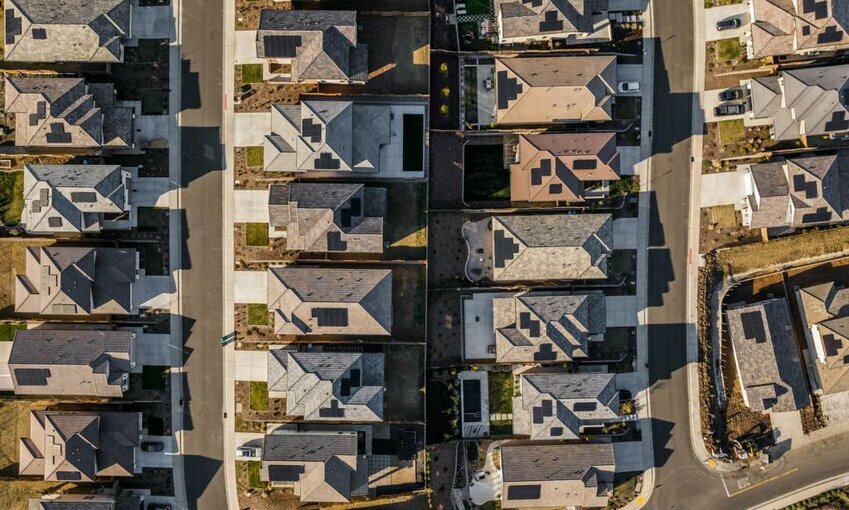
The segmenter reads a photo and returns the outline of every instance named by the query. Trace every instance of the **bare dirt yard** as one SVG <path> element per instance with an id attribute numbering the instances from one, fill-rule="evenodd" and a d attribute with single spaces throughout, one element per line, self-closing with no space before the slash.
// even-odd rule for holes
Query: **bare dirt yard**
<path id="1" fill-rule="evenodd" d="M 0 240 L 0 274 L 2 278 L 0 282 L 0 318 L 7 318 L 13 313 L 15 300 L 14 294 L 15 284 L 15 274 L 25 272 L 25 250 L 27 246 L 47 246 L 55 243 L 54 239 L 24 238 L 7 238 Z"/>
<path id="2" fill-rule="evenodd" d="M 235 23 L 236 30 L 256 30 L 259 26 L 261 11 L 265 9 L 287 10 L 292 9 L 292 5 L 291 1 L 285 0 L 237 0 L 235 14 L 236 18 Z"/>

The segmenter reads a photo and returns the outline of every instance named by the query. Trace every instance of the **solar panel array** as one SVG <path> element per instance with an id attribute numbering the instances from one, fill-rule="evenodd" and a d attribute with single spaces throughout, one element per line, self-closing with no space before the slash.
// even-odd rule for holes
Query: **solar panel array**
<path id="1" fill-rule="evenodd" d="M 541 495 L 541 486 L 537 483 L 532 485 L 509 485 L 507 491 L 507 500 L 532 500 L 539 499 Z"/>
<path id="2" fill-rule="evenodd" d="M 558 19 L 558 12 L 553 10 L 545 12 L 544 21 L 539 22 L 539 28 L 540 32 L 547 32 L 562 31 L 564 26 L 563 21 Z"/>
<path id="3" fill-rule="evenodd" d="M 515 78 L 510 78 L 506 71 L 499 71 L 496 76 L 497 102 L 497 109 L 507 109 L 510 100 L 515 100 L 523 90 L 523 85 Z"/>
<path id="4" fill-rule="evenodd" d="M 314 123 L 311 118 L 302 119 L 301 133 L 305 138 L 309 138 L 312 143 L 320 143 L 322 140 L 322 126 L 318 123 Z"/>
<path id="5" fill-rule="evenodd" d="M 314 308 L 312 311 L 312 317 L 316 319 L 319 327 L 347 327 L 349 323 L 348 320 L 348 310 L 345 308 Z"/>
<path id="6" fill-rule="evenodd" d="M 292 58 L 296 56 L 298 47 L 302 46 L 302 40 L 301 36 L 276 35 L 267 35 L 263 37 L 263 43 L 266 57 Z"/>
<path id="7" fill-rule="evenodd" d="M 740 314 L 740 319 L 743 327 L 744 337 L 748 340 L 754 340 L 758 343 L 762 343 L 766 341 L 766 333 L 764 327 L 763 314 L 759 311 L 754 311 Z"/>
<path id="8" fill-rule="evenodd" d="M 332 153 L 326 152 L 322 152 L 319 157 L 315 162 L 315 170 L 336 170 L 340 169 L 340 160 L 333 157 Z"/>
<path id="9" fill-rule="evenodd" d="M 510 238 L 506 237 L 503 230 L 497 230 L 494 234 L 494 264 L 496 268 L 502 268 L 506 266 L 506 262 L 512 260 L 519 250 L 519 245 Z"/>
<path id="10" fill-rule="evenodd" d="M 22 34 L 22 18 L 15 16 L 15 9 L 5 9 L 5 22 L 6 44 L 10 45 L 15 43 L 15 37 Z"/>
<path id="11" fill-rule="evenodd" d="M 304 466 L 298 465 L 269 465 L 268 470 L 269 480 L 273 482 L 294 482 L 299 480 L 301 474 L 303 474 L 305 470 Z"/>
<path id="12" fill-rule="evenodd" d="M 331 231 L 326 233 L 327 247 L 328 251 L 337 252 L 343 252 L 347 251 L 347 242 L 342 240 L 342 233 L 337 231 Z"/>
<path id="13" fill-rule="evenodd" d="M 550 176 L 552 171 L 551 160 L 549 159 L 542 159 L 539 166 L 531 169 L 531 185 L 537 186 L 542 184 L 542 178 Z"/>
<path id="14" fill-rule="evenodd" d="M 19 368 L 14 370 L 15 378 L 18 385 L 27 386 L 47 386 L 47 378 L 49 378 L 51 374 L 49 369 L 45 368 Z"/>
<path id="15" fill-rule="evenodd" d="M 345 410 L 338 407 L 340 406 L 337 399 L 331 399 L 330 407 L 324 408 L 319 408 L 319 416 L 325 418 L 343 418 L 345 415 Z"/>

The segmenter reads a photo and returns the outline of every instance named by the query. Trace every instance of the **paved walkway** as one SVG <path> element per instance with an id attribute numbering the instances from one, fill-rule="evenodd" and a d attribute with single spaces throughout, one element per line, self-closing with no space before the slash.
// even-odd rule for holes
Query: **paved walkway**
<path id="1" fill-rule="evenodd" d="M 234 379 L 240 381 L 259 381 L 264 382 L 268 380 L 267 364 L 269 355 L 267 351 L 255 351 L 235 350 L 235 364 Z"/>
<path id="2" fill-rule="evenodd" d="M 233 223 L 269 223 L 269 210 L 268 206 L 269 196 L 269 190 L 236 190 L 234 193 L 234 208 Z"/>
<path id="3" fill-rule="evenodd" d="M 266 303 L 267 299 L 267 271 L 234 271 L 234 303 Z"/>

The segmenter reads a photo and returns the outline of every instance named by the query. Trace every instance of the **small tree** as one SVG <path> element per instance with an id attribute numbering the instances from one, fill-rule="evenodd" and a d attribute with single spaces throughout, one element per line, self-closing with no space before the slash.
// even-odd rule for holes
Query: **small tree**
<path id="1" fill-rule="evenodd" d="M 449 68 L 448 64 L 445 62 L 444 62 L 440 64 L 439 68 L 439 72 L 443 74 L 448 74 Z"/>
<path id="2" fill-rule="evenodd" d="M 449 87 L 443 87 L 441 90 L 441 95 L 446 98 L 450 96 L 450 92 L 451 92 Z"/>

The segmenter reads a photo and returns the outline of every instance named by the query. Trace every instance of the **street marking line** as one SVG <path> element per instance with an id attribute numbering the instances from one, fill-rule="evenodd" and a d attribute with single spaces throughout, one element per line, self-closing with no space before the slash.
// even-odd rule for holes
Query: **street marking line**
<path id="1" fill-rule="evenodd" d="M 760 486 L 788 475 L 793 473 L 799 470 L 799 468 L 795 468 L 786 472 L 750 485 L 728 496 L 733 497 L 738 495 L 742 493 Z M 727 493 L 727 487 L 726 490 Z"/>
<path id="2" fill-rule="evenodd" d="M 728 490 L 724 477 L 724 476 L 721 472 L 720 474 L 722 483 L 727 497 L 729 498 L 732 496 L 731 495 Z"/>

